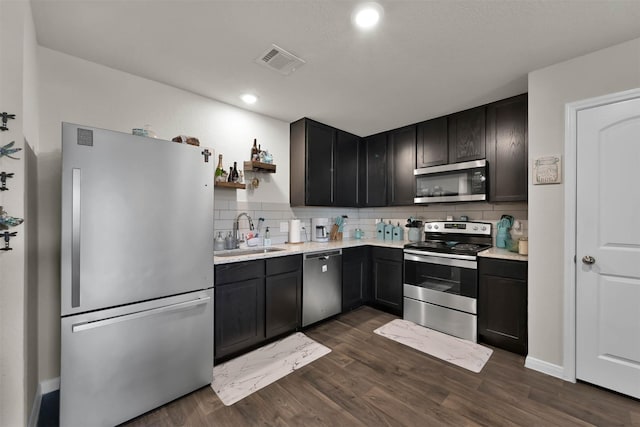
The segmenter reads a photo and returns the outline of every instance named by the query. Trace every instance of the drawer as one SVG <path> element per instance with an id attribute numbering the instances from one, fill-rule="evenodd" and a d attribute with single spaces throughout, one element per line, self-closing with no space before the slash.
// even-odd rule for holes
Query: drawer
<path id="1" fill-rule="evenodd" d="M 249 261 L 241 262 L 217 265 L 215 267 L 215 285 L 217 286 L 233 282 L 238 282 L 263 277 L 265 272 L 265 260 L 253 260 Z"/>
<path id="2" fill-rule="evenodd" d="M 527 269 L 528 265 L 525 261 L 503 260 L 490 258 L 478 257 L 478 270 L 480 275 L 491 275 L 501 277 L 523 280 L 527 281 Z"/>
<path id="3" fill-rule="evenodd" d="M 373 246 L 371 252 L 373 258 L 384 259 L 401 262 L 403 261 L 403 249 L 377 247 Z"/>
<path id="4" fill-rule="evenodd" d="M 297 271 L 301 269 L 302 255 L 292 255 L 288 256 L 266 259 L 266 275 L 268 276 L 290 272 Z"/>

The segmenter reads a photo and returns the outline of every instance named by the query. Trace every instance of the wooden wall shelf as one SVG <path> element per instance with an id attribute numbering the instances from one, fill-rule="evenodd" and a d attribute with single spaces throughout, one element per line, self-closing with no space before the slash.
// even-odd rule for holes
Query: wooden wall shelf
<path id="1" fill-rule="evenodd" d="M 247 171 L 261 172 L 270 173 L 276 173 L 276 164 L 265 163 L 252 161 L 244 161 L 244 170 Z"/>
<path id="2" fill-rule="evenodd" d="M 231 182 L 215 182 L 214 185 L 216 187 L 226 188 L 237 189 L 246 189 L 246 185 L 244 184 L 237 183 Z"/>

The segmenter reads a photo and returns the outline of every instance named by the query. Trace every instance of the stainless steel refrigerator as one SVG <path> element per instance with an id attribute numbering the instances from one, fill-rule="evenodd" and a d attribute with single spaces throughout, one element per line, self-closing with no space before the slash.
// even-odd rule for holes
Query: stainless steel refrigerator
<path id="1" fill-rule="evenodd" d="M 107 426 L 119 424 L 212 382 L 213 360 L 213 158 L 204 148 L 78 125 L 62 123 L 62 224 L 61 247 L 61 357 L 60 426 Z"/>

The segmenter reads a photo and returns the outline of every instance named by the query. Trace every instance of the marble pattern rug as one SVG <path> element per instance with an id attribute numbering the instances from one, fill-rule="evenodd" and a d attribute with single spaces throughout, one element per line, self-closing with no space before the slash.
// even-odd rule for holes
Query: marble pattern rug
<path id="1" fill-rule="evenodd" d="M 373 331 L 377 334 L 461 367 L 476 373 L 480 372 L 491 355 L 493 350 L 475 343 L 455 337 L 418 325 L 410 321 L 400 319 L 396 319 Z"/>
<path id="2" fill-rule="evenodd" d="M 311 339 L 302 333 L 298 332 L 285 338 L 228 361 L 213 368 L 213 380 L 211 387 L 225 405 L 229 406 L 296 370 L 331 352 L 329 348 Z"/>

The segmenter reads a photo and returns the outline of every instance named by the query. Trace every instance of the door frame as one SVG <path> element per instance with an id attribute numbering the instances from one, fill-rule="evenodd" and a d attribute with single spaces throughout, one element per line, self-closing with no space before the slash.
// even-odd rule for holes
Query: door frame
<path id="1" fill-rule="evenodd" d="M 640 98 L 640 88 L 638 88 L 565 104 L 565 124 L 564 167 L 565 171 L 564 182 L 564 276 L 563 361 L 563 379 L 572 382 L 576 382 L 576 314 L 577 310 L 576 301 L 576 271 L 577 265 L 576 261 L 577 181 L 577 116 L 580 111 L 605 105 L 637 98 Z"/>

